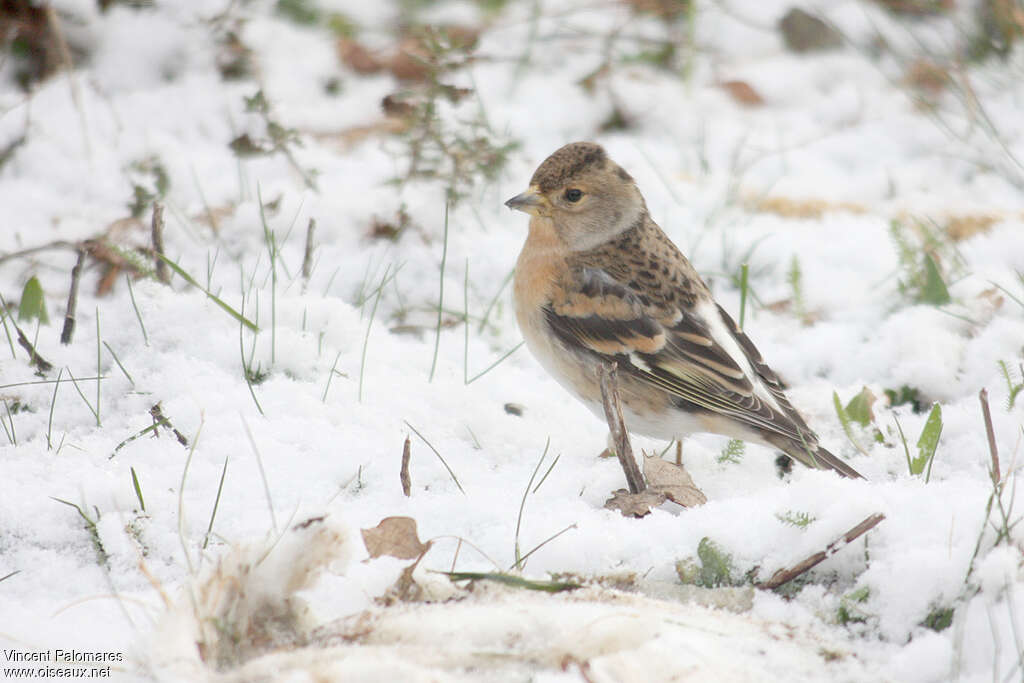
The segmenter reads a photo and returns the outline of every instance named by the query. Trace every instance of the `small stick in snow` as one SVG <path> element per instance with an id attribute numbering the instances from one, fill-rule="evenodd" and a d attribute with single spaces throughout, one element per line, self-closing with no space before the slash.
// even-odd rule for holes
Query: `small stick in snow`
<path id="1" fill-rule="evenodd" d="M 158 202 L 153 202 L 153 208 L 151 230 L 154 255 L 155 269 L 158 280 L 165 284 L 169 284 L 171 279 L 170 272 L 166 263 L 163 259 L 164 254 L 163 235 L 164 220 L 163 219 L 163 206 Z"/>
<path id="2" fill-rule="evenodd" d="M 843 536 L 829 544 L 824 550 L 814 554 L 790 568 L 777 570 L 766 582 L 756 584 L 758 588 L 772 590 L 798 577 L 837 552 L 850 543 L 874 527 L 885 519 L 885 514 L 877 513 L 870 516 L 845 533 Z"/>
<path id="3" fill-rule="evenodd" d="M 314 236 L 316 223 L 314 218 L 310 218 L 307 230 L 305 243 L 304 256 L 301 269 L 302 279 L 308 282 L 311 274 L 312 264 L 312 259 L 314 248 Z"/>
<path id="4" fill-rule="evenodd" d="M 400 478 L 402 489 L 404 496 L 410 497 L 411 493 L 411 480 L 409 470 L 411 451 L 411 443 L 408 435 L 405 440 L 401 459 Z"/>
<path id="5" fill-rule="evenodd" d="M 28 352 L 30 365 L 36 366 L 41 373 L 52 371 L 53 365 L 41 357 L 40 355 L 19 326 L 15 324 L 15 328 L 18 336 L 18 343 Z"/>
<path id="6" fill-rule="evenodd" d="M 151 407 L 149 412 L 153 420 L 154 439 L 159 436 L 158 427 L 161 426 L 171 429 L 179 443 L 183 446 L 188 446 L 188 440 L 180 431 L 176 429 L 167 417 L 162 413 L 162 405 L 159 401 Z"/>
<path id="7" fill-rule="evenodd" d="M 979 393 L 979 399 L 981 404 L 988 442 L 992 463 L 992 469 L 990 473 L 994 485 L 998 487 L 1001 477 L 1000 470 L 1000 466 L 992 419 L 988 401 L 987 389 L 983 388 Z"/>
<path id="8" fill-rule="evenodd" d="M 67 310 L 60 339 L 62 346 L 71 343 L 74 332 L 76 319 L 77 298 L 80 278 L 83 264 L 86 253 L 85 249 L 79 249 L 76 263 L 71 272 L 71 281 L 67 305 Z"/>
<path id="9" fill-rule="evenodd" d="M 601 364 L 598 370 L 603 405 L 606 418 L 619 461 L 624 471 L 630 493 L 637 494 L 646 490 L 646 484 L 634 457 L 625 425 L 621 407 L 617 384 L 617 366 L 615 362 Z"/>
<path id="10" fill-rule="evenodd" d="M 71 242 L 64 240 L 57 240 L 52 242 L 0 255 L 0 264 L 9 260 L 13 260 L 34 254 L 43 251 L 55 249 L 72 249 L 77 250 L 81 249 L 82 244 L 78 242 Z"/>

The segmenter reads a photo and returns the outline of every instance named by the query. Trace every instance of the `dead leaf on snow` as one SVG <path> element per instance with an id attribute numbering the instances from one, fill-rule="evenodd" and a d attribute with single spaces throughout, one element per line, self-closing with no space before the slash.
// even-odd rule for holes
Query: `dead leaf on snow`
<path id="1" fill-rule="evenodd" d="M 619 510 L 623 516 L 640 518 L 650 513 L 651 509 L 663 503 L 667 497 L 665 493 L 648 490 L 635 494 L 631 493 L 626 489 L 619 489 L 614 492 L 612 497 L 605 502 L 604 507 L 611 510 Z"/>
<path id="2" fill-rule="evenodd" d="M 719 83 L 719 87 L 726 91 L 737 103 L 751 107 L 763 105 L 765 101 L 761 95 L 750 85 L 746 82 L 741 80 L 731 80 Z"/>
<path id="3" fill-rule="evenodd" d="M 339 40 L 337 44 L 338 52 L 341 61 L 358 74 L 363 75 L 375 74 L 383 70 L 386 65 L 386 59 L 381 58 L 360 43 L 354 40 L 344 38 Z"/>
<path id="4" fill-rule="evenodd" d="M 386 555 L 401 559 L 418 559 L 429 549 L 431 544 L 421 542 L 418 537 L 417 524 L 413 518 L 403 517 L 386 517 L 374 528 L 361 530 L 363 540 L 371 559 Z"/>
<path id="5" fill-rule="evenodd" d="M 700 489 L 695 486 L 692 478 L 683 466 L 668 462 L 657 456 L 644 456 L 643 472 L 651 491 L 662 494 L 670 500 L 684 507 L 691 507 L 701 505 L 707 502 L 707 498 Z"/>

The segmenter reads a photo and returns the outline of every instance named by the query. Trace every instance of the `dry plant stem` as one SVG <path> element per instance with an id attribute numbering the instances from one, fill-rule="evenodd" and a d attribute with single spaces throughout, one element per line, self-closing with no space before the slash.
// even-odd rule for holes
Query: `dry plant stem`
<path id="1" fill-rule="evenodd" d="M 410 497 L 411 493 L 411 480 L 409 471 L 409 467 L 411 454 L 411 446 L 410 437 L 407 436 L 404 442 L 401 460 L 400 475 L 400 479 L 403 493 L 405 497 Z"/>
<path id="2" fill-rule="evenodd" d="M 617 363 L 602 363 L 598 370 L 603 405 L 606 418 L 615 447 L 617 456 L 625 474 L 629 491 L 634 494 L 640 493 L 646 490 L 646 485 L 632 451 L 621 408 L 617 384 Z"/>
<path id="3" fill-rule="evenodd" d="M 79 284 L 83 264 L 86 253 L 84 249 L 79 249 L 76 263 L 72 270 L 70 287 L 67 305 L 67 310 L 60 339 L 62 345 L 68 345 L 72 340 L 75 328 L 77 300 Z"/>
<path id="4" fill-rule="evenodd" d="M 992 419 L 988 401 L 987 389 L 983 388 L 979 393 L 979 399 L 981 404 L 986 431 L 987 438 L 992 462 L 992 469 L 990 473 L 994 485 L 998 487 L 1001 477 L 1000 470 L 1000 466 Z"/>
<path id="5" fill-rule="evenodd" d="M 164 225 L 163 214 L 163 206 L 157 202 L 153 202 L 153 208 L 151 228 L 155 267 L 156 274 L 159 281 L 165 284 L 169 284 L 171 279 L 170 272 L 166 263 L 163 259 L 164 255 L 163 232 Z"/>
<path id="6" fill-rule="evenodd" d="M 40 372 L 48 372 L 52 370 L 53 365 L 41 357 L 35 348 L 24 333 L 20 326 L 15 325 L 18 338 L 18 343 L 28 352 L 30 365 L 36 366 Z"/>
<path id="7" fill-rule="evenodd" d="M 84 243 L 72 242 L 64 240 L 57 240 L 52 242 L 37 246 L 24 249 L 6 254 L 0 255 L 0 264 L 10 260 L 16 259 L 31 255 L 36 253 L 53 249 L 73 249 L 80 250 Z"/>
<path id="8" fill-rule="evenodd" d="M 153 426 L 154 438 L 159 437 L 158 430 L 159 426 L 163 426 L 171 430 L 180 444 L 186 447 L 188 446 L 188 440 L 180 431 L 176 429 L 167 417 L 162 413 L 162 404 L 158 402 L 151 407 L 149 412 L 153 420 Z"/>
<path id="9" fill-rule="evenodd" d="M 301 273 L 303 280 L 308 281 L 311 275 L 312 265 L 312 260 L 314 248 L 314 236 L 316 224 L 315 219 L 310 218 L 306 234 L 303 263 L 302 261 Z"/>
<path id="10" fill-rule="evenodd" d="M 821 562 L 830 557 L 847 545 L 874 527 L 885 519 L 885 514 L 877 513 L 868 517 L 847 532 L 840 538 L 828 545 L 824 550 L 814 554 L 790 568 L 777 570 L 769 580 L 763 583 L 757 584 L 758 588 L 771 590 L 779 587 L 805 573 Z"/>

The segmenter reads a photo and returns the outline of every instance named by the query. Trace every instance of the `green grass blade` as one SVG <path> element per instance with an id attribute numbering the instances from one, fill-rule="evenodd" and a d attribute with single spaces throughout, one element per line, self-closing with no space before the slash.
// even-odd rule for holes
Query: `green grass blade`
<path id="1" fill-rule="evenodd" d="M 912 462 L 912 470 L 914 474 L 923 473 L 927 464 L 926 484 L 930 476 L 931 465 L 935 455 L 943 427 L 940 404 L 936 403 L 930 412 L 917 443 L 918 455 Z"/>
<path id="2" fill-rule="evenodd" d="M 853 431 L 851 418 L 842 404 L 837 392 L 833 391 L 833 402 L 835 411 L 845 433 L 850 443 L 854 446 L 856 450 L 864 455 L 868 455 L 866 451 L 857 441 L 854 435 Z"/>
<path id="3" fill-rule="evenodd" d="M 893 414 L 893 418 L 897 428 L 905 453 L 906 460 L 910 474 L 915 475 L 914 468 L 909 451 L 909 448 L 903 431 L 900 423 L 897 417 Z"/>
<path id="4" fill-rule="evenodd" d="M 130 299 L 144 339 L 145 346 L 149 347 L 148 335 L 134 296 L 133 288 L 131 282 L 131 276 L 126 273 L 126 280 L 129 293 Z"/>
<path id="5" fill-rule="evenodd" d="M 476 580 L 492 581 L 516 588 L 553 593 L 574 590 L 581 587 L 581 584 L 569 582 L 543 581 L 530 580 L 516 575 L 493 572 L 438 572 L 448 577 L 451 581 Z"/>
<path id="6" fill-rule="evenodd" d="M 371 329 L 379 303 L 388 280 L 391 266 L 389 264 L 385 269 L 381 282 L 377 289 L 371 309 L 362 349 L 358 387 L 358 402 L 362 403 L 364 373 L 366 356 Z M 326 399 L 326 390 L 323 398 Z"/>
<path id="7" fill-rule="evenodd" d="M 926 254 L 924 264 L 924 282 L 920 294 L 920 300 L 924 303 L 940 306 L 951 302 L 951 296 L 939 270 L 938 266 L 933 258 L 930 254 Z"/>
<path id="8" fill-rule="evenodd" d="M 132 385 L 134 387 L 135 383 L 132 377 L 121 362 L 111 346 L 104 340 L 103 346 L 107 348 L 112 357 L 119 368 Z"/>
<path id="9" fill-rule="evenodd" d="M 23 289 L 19 306 L 18 319 L 24 321 L 38 320 L 44 324 L 48 324 L 49 320 L 45 304 L 45 300 L 42 288 L 37 277 L 33 276 L 26 283 Z"/>
<path id="10" fill-rule="evenodd" d="M 515 562 L 512 569 L 518 570 L 522 568 L 522 559 L 520 553 L 519 536 L 521 528 L 521 523 L 527 497 L 529 494 L 535 478 L 547 455 L 550 445 L 550 437 L 548 437 L 542 454 L 532 474 L 522 497 L 518 512 L 514 543 L 514 548 Z"/>
<path id="11" fill-rule="evenodd" d="M 482 371 L 467 381 L 466 384 L 471 384 L 478 379 L 485 375 L 509 357 L 525 344 L 525 339 L 517 344 Z"/>
<path id="12" fill-rule="evenodd" d="M 205 288 L 190 275 L 174 262 L 162 254 L 157 254 L 158 257 L 187 282 L 201 291 L 216 304 L 235 319 L 253 332 L 258 332 L 259 330 L 257 325 L 237 311 L 217 296 Z"/>
<path id="13" fill-rule="evenodd" d="M 226 475 L 226 471 L 228 463 L 228 458 L 226 457 L 224 462 L 216 496 L 207 529 L 203 540 L 202 549 L 206 550 L 218 508 Z"/>
<path id="14" fill-rule="evenodd" d="M 444 281 L 448 243 L 449 213 L 449 206 L 446 202 L 444 221 L 444 232 L 442 256 L 440 267 L 439 288 L 439 299 L 437 311 L 437 319 L 434 350 L 428 381 L 432 382 L 436 369 L 439 347 L 443 314 L 444 288 Z"/>
<path id="15" fill-rule="evenodd" d="M 52 450 L 52 443 L 51 439 L 52 431 L 53 413 L 59 387 L 63 372 L 63 368 L 59 368 L 58 376 L 54 384 L 54 390 L 49 411 L 46 437 L 47 443 L 47 450 Z"/>
<path id="16" fill-rule="evenodd" d="M 130 471 L 132 479 L 133 487 L 140 505 L 142 511 L 144 514 L 146 510 L 143 496 L 138 478 L 134 467 L 130 467 Z"/>

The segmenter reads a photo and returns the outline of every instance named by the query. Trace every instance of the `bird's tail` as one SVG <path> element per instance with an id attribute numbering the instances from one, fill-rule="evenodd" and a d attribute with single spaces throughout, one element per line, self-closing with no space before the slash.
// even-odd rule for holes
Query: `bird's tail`
<path id="1" fill-rule="evenodd" d="M 858 479 L 863 479 L 863 476 L 844 461 L 813 441 L 809 443 L 797 442 L 790 440 L 777 439 L 772 441 L 774 445 L 782 450 L 793 459 L 811 468 L 827 470 L 832 470 L 844 477 Z"/>

